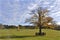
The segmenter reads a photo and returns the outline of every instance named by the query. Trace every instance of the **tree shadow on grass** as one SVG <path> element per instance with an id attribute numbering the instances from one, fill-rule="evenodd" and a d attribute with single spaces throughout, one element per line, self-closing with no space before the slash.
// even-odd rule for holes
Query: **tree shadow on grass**
<path id="1" fill-rule="evenodd" d="M 33 35 L 28 35 L 26 36 L 1 36 L 0 39 L 12 38 L 24 38 L 33 37 L 37 37 Z"/>

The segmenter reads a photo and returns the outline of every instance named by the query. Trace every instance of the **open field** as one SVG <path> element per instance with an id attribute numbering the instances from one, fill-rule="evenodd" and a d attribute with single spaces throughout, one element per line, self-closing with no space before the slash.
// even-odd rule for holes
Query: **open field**
<path id="1" fill-rule="evenodd" d="M 60 31 L 48 29 L 43 29 L 42 31 L 46 33 L 46 35 L 44 36 L 35 36 L 35 33 L 38 32 L 38 29 L 20 29 L 20 31 L 17 31 L 17 29 L 0 29 L 0 40 L 60 40 Z"/>

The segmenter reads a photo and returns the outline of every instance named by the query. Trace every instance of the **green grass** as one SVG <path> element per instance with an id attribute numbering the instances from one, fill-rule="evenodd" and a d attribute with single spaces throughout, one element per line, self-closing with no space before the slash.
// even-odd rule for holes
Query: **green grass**
<path id="1" fill-rule="evenodd" d="M 35 33 L 38 32 L 38 29 L 20 29 L 20 31 L 17 31 L 17 29 L 0 29 L 0 40 L 60 40 L 60 31 L 48 29 L 43 29 L 42 31 L 46 33 L 46 35 L 42 36 L 35 36 Z"/>

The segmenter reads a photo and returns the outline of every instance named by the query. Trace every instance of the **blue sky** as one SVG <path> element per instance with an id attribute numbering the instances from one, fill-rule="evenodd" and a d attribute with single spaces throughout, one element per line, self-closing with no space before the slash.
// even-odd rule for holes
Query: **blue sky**
<path id="1" fill-rule="evenodd" d="M 29 23 L 24 23 L 27 17 L 28 18 L 32 16 L 28 14 L 31 13 L 31 10 L 34 10 L 38 8 L 38 6 L 41 6 L 43 8 L 49 8 L 47 9 L 51 11 L 49 12 L 50 16 L 54 18 L 54 21 L 57 21 L 58 24 L 60 24 L 60 0 L 0 0 L 0 23 L 4 24 L 13 25 L 17 25 L 22 24 L 23 25 L 27 25 Z"/>

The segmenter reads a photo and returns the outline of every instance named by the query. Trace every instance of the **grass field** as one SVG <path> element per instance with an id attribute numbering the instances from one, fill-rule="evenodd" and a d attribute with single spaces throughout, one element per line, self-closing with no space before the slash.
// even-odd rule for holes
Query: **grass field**
<path id="1" fill-rule="evenodd" d="M 17 31 L 17 29 L 0 29 L 0 40 L 60 40 L 60 31 L 48 29 L 43 29 L 42 31 L 46 33 L 46 35 L 44 36 L 35 36 L 35 33 L 38 32 L 38 29 L 20 29 L 20 31 Z"/>

